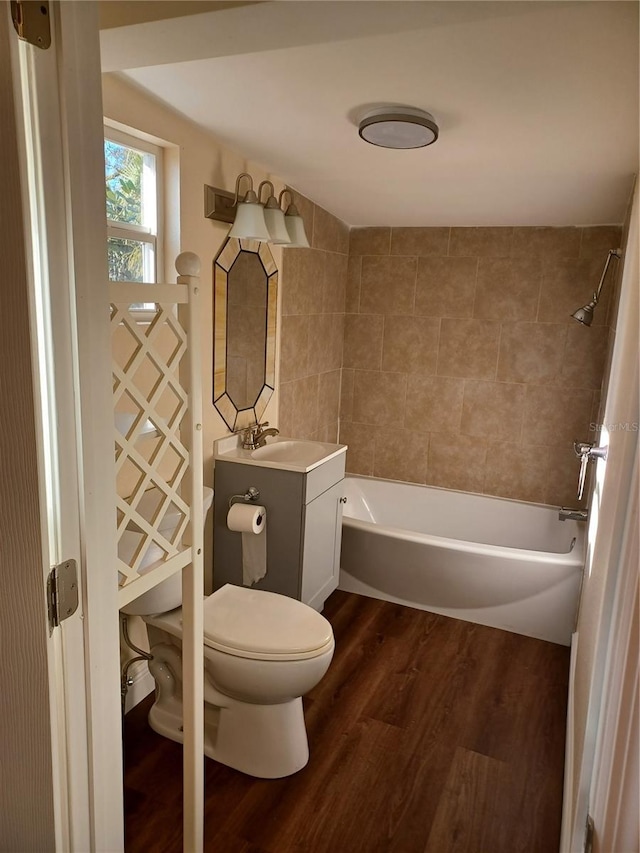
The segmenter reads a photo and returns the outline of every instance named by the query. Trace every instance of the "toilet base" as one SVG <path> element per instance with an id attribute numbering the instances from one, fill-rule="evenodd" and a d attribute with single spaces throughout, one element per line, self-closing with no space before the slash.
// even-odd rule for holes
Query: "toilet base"
<path id="1" fill-rule="evenodd" d="M 220 694 L 221 707 L 205 703 L 204 753 L 210 758 L 249 775 L 260 778 L 281 778 L 297 772 L 308 763 L 309 752 L 301 697 L 276 705 L 258 705 L 245 703 Z M 182 718 L 182 702 L 172 695 L 160 703 L 157 699 L 149 714 L 149 724 L 154 731 L 179 743 L 183 743 Z"/>

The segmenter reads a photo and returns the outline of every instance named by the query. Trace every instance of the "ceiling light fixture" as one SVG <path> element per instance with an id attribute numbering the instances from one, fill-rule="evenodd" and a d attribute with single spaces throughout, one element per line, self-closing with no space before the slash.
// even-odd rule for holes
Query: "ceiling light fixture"
<path id="1" fill-rule="evenodd" d="M 359 126 L 359 134 L 362 139 L 376 146 L 393 149 L 408 149 L 425 147 L 433 143 L 438 139 L 439 129 L 434 117 L 429 112 L 410 107 L 386 106 L 368 112 L 361 120 Z"/>

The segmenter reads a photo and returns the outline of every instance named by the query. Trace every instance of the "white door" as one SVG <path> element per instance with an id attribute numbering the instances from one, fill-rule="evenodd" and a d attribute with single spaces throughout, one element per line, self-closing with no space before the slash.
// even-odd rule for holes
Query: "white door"
<path id="1" fill-rule="evenodd" d="M 636 190 L 624 266 L 619 309 L 602 431 L 594 433 L 599 445 L 608 447 L 607 459 L 597 461 L 594 492 L 591 498 L 587 556 L 577 629 L 572 641 L 572 672 L 570 686 L 562 843 L 562 853 L 580 853 L 584 849 L 587 814 L 595 816 L 594 801 L 598 797 L 599 767 L 610 767 L 611 759 L 602 732 L 612 699 L 621 690 L 625 667 L 621 665 L 618 683 L 611 676 L 630 648 L 637 657 L 632 633 L 620 631 L 621 625 L 631 623 L 634 581 L 637 589 L 638 558 L 637 549 L 637 502 L 634 498 L 637 488 L 639 400 L 639 361 L 638 194 Z M 616 742 L 615 733 L 608 732 L 608 743 Z M 607 804 L 600 802 L 599 814 L 607 812 Z M 596 850 L 600 827 L 595 825 Z"/>
<path id="2" fill-rule="evenodd" d="M 9 2 L 0 4 L 1 161 L 3 170 L 0 239 L 2 247 L 3 344 L 2 445 L 3 540 L 0 585 L 2 616 L 3 701 L 0 850 L 118 850 L 123 848 L 122 775 L 119 693 L 119 652 L 115 533 L 109 325 L 105 241 L 101 98 L 97 6 L 91 3 L 28 4 L 50 20 L 52 45 L 44 50 L 19 41 L 12 23 Z M 50 565 L 75 559 L 79 570 L 80 605 L 76 613 L 50 633 L 46 620 L 45 585 Z"/>

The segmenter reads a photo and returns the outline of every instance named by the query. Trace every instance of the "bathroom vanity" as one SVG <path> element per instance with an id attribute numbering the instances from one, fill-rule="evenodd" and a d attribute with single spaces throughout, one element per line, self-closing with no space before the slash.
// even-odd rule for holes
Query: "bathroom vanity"
<path id="1" fill-rule="evenodd" d="M 344 495 L 345 445 L 277 438 L 256 450 L 243 450 L 238 435 L 215 442 L 214 560 L 213 585 L 215 590 L 227 583 L 243 586 L 241 534 L 227 529 L 227 517 L 231 497 L 244 494 L 252 487 L 259 491 L 259 497 L 253 502 L 266 508 L 267 574 L 252 587 L 278 593 L 300 600 L 320 612 L 327 597 L 338 585 Z"/>

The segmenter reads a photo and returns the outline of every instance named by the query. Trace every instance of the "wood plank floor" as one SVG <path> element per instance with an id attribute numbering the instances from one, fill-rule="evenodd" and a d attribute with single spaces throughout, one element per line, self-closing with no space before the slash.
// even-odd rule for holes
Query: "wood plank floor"
<path id="1" fill-rule="evenodd" d="M 206 758 L 205 848 L 212 853 L 530 853 L 555 853 L 559 846 L 569 652 L 565 647 L 338 591 L 329 598 L 324 613 L 332 623 L 336 639 L 336 654 L 326 677 L 304 700 L 311 756 L 307 768 L 283 780 L 255 780 Z M 181 747 L 151 732 L 146 722 L 149 698 L 132 711 L 125 719 L 126 851 L 181 852 Z"/>

